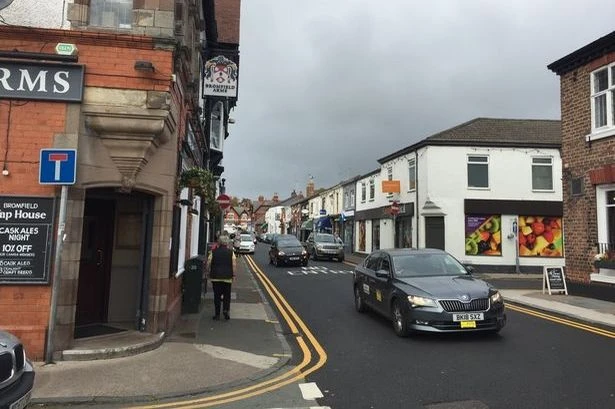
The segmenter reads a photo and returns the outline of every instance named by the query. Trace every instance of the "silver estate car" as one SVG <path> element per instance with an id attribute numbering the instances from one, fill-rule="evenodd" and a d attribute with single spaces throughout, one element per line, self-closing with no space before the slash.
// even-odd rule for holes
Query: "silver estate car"
<path id="1" fill-rule="evenodd" d="M 24 409 L 29 403 L 35 375 L 33 368 L 26 356 L 25 350 L 19 339 L 13 335 L 5 331 L 0 330 L 0 409 Z"/>
<path id="2" fill-rule="evenodd" d="M 488 283 L 472 276 L 471 269 L 461 264 L 452 256 L 444 251 L 435 249 L 393 249 L 374 251 L 355 268 L 353 284 L 355 307 L 357 311 L 362 312 L 369 308 L 391 319 L 394 331 L 400 336 L 406 336 L 415 331 L 443 332 L 489 331 L 498 333 L 506 323 L 506 318 L 503 298 L 499 292 Z"/>

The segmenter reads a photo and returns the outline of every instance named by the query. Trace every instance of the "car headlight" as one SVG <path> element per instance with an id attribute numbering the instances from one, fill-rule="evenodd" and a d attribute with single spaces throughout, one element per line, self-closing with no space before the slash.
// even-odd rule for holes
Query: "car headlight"
<path id="1" fill-rule="evenodd" d="M 503 302 L 503 298 L 498 290 L 495 293 L 490 296 L 491 303 L 494 304 Z"/>
<path id="2" fill-rule="evenodd" d="M 306 255 L 307 253 L 308 252 L 304 249 L 303 251 L 302 249 L 302 255 Z"/>
<path id="3" fill-rule="evenodd" d="M 435 300 L 425 297 L 409 295 L 407 298 L 412 308 L 421 307 L 432 307 L 436 308 L 437 306 Z"/>
<path id="4" fill-rule="evenodd" d="M 282 251 L 279 251 L 278 255 L 283 256 L 286 254 Z"/>
<path id="5" fill-rule="evenodd" d="M 317 246 L 316 244 L 316 248 L 319 250 L 322 250 L 323 248 L 323 246 L 319 244 Z"/>

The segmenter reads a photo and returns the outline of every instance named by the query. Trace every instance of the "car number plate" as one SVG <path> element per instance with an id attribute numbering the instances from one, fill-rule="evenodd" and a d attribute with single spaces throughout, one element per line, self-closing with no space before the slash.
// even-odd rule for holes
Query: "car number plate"
<path id="1" fill-rule="evenodd" d="M 476 321 L 461 321 L 460 324 L 461 328 L 476 328 Z"/>
<path id="2" fill-rule="evenodd" d="M 28 393 L 23 396 L 18 400 L 9 406 L 9 409 L 24 409 L 28 404 L 30 400 L 32 391 L 30 390 Z"/>
<path id="3" fill-rule="evenodd" d="M 291 257 L 288 259 L 293 260 L 298 260 L 301 258 L 299 257 Z"/>
<path id="4" fill-rule="evenodd" d="M 470 321 L 480 321 L 484 320 L 484 314 L 482 313 L 455 313 L 457 314 L 453 314 L 453 321 L 457 322 Z"/>

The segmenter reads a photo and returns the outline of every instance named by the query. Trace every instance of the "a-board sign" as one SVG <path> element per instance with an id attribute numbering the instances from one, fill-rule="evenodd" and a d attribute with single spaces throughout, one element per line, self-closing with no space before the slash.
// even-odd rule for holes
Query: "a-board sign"
<path id="1" fill-rule="evenodd" d="M 49 270 L 54 218 L 54 198 L 39 197 L 0 196 L 0 284 L 47 284 L 49 280 Z"/>
<path id="2" fill-rule="evenodd" d="M 565 293 L 567 296 L 567 288 L 565 278 L 564 268 L 561 266 L 543 266 L 543 293 L 545 292 L 545 288 L 547 289 L 550 296 L 552 292 Z"/>

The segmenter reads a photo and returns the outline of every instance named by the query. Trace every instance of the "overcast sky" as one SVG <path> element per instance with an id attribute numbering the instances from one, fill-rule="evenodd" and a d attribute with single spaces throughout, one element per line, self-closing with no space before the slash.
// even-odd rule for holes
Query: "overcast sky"
<path id="1" fill-rule="evenodd" d="M 548 64 L 615 30 L 615 1 L 585 0 L 581 3 L 558 0 L 438 0 L 430 1 L 394 0 L 242 0 L 241 20 L 239 101 L 231 116 L 236 120 L 225 143 L 223 161 L 228 195 L 255 199 L 262 194 L 269 200 L 275 192 L 284 200 L 293 189 L 304 192 L 309 176 L 313 176 L 317 188 L 330 187 L 345 179 L 377 169 L 378 159 L 436 133 L 477 117 L 560 119 L 559 78 L 546 68 Z"/>

